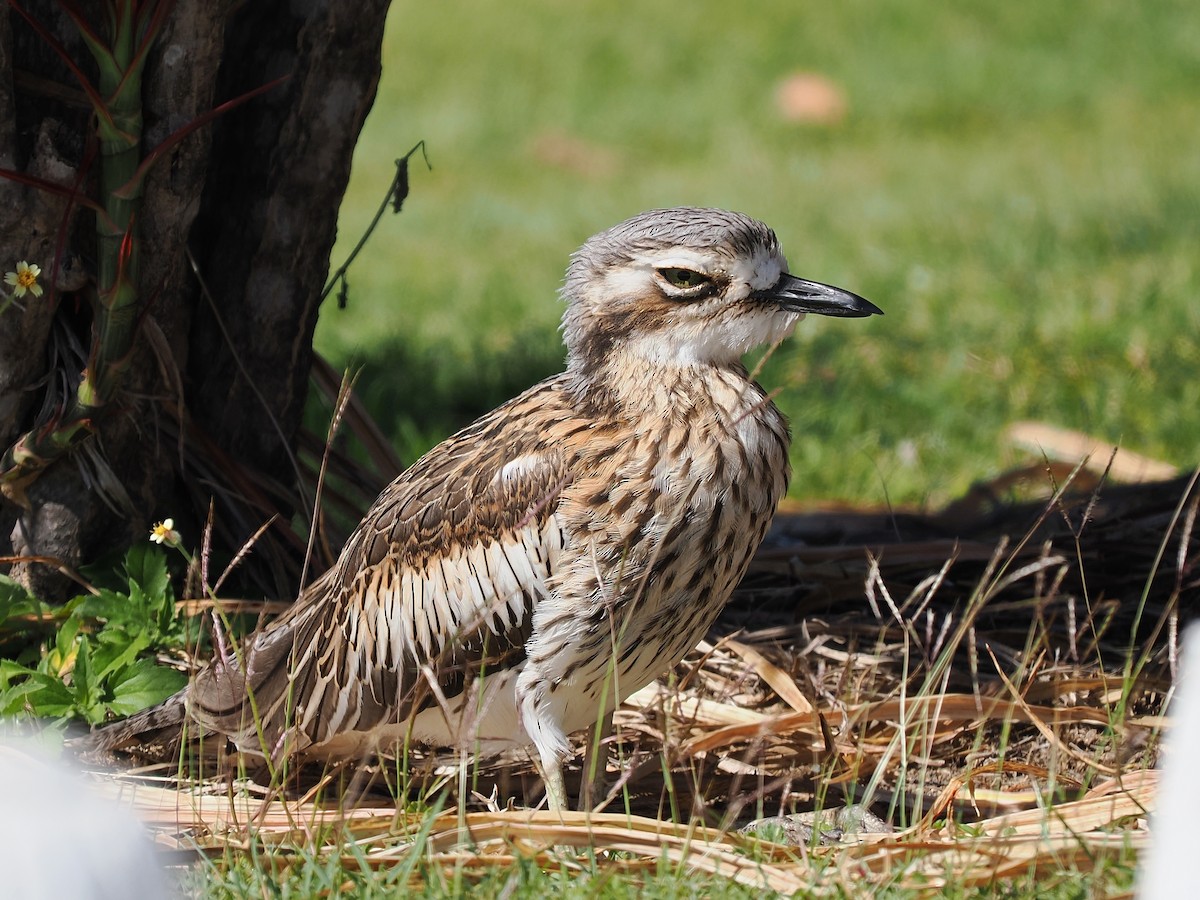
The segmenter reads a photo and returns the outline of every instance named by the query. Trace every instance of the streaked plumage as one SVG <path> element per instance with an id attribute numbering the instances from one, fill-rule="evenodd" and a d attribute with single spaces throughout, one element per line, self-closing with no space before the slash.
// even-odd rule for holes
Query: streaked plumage
<path id="1" fill-rule="evenodd" d="M 724 211 L 685 208 L 647 212 L 592 238 L 573 256 L 563 291 L 568 369 L 506 403 L 430 451 L 383 491 L 330 570 L 306 589 L 289 612 L 246 642 L 246 677 L 236 661 L 214 661 L 177 699 L 96 736 L 99 746 L 120 746 L 143 730 L 186 715 L 252 754 L 344 757 L 394 749 L 408 738 L 435 745 L 476 747 L 484 752 L 531 743 L 546 774 L 552 803 L 563 804 L 561 766 L 569 751 L 566 737 L 676 663 L 706 632 L 745 570 L 787 488 L 789 431 L 781 414 L 740 363 L 748 349 L 786 337 L 803 312 L 863 317 L 879 310 L 854 294 L 791 277 L 773 232 L 752 218 Z"/>

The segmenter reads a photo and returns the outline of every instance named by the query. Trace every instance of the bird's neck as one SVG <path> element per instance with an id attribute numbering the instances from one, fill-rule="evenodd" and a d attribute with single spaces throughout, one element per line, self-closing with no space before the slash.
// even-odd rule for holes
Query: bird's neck
<path id="1" fill-rule="evenodd" d="M 718 363 L 694 361 L 688 362 L 649 359 L 642 355 L 616 352 L 584 369 L 568 368 L 571 390 L 582 404 L 609 408 L 617 417 L 650 421 L 674 420 L 691 412 L 704 410 L 721 411 L 723 418 L 735 419 L 769 403 L 763 391 L 750 377 L 740 360 Z"/>

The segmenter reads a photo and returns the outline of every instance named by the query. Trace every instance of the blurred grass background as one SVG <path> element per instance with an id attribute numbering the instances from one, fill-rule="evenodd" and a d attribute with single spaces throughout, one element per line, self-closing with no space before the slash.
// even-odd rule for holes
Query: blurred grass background
<path id="1" fill-rule="evenodd" d="M 333 260 L 338 265 L 360 235 L 392 177 L 394 159 L 424 138 L 434 169 L 412 158 L 412 193 L 399 217 L 388 217 L 351 273 L 348 309 L 325 305 L 316 345 L 336 365 L 363 364 L 360 392 L 408 460 L 457 427 L 561 366 L 556 293 L 569 255 L 587 236 L 645 208 L 685 204 L 742 209 L 775 227 L 797 274 L 847 287 L 872 299 L 888 313 L 871 321 L 806 320 L 761 376 L 793 423 L 794 498 L 932 506 L 1015 461 L 1001 434 L 1012 421 L 1031 418 L 1077 429 L 1181 466 L 1195 465 L 1200 431 L 1200 17 L 1193 0 L 938 3 L 933 0 L 850 0 L 837 4 L 768 0 L 749 7 L 704 0 L 686 4 L 486 0 L 468 5 L 395 3 L 386 35 L 383 82 L 357 152 Z"/>

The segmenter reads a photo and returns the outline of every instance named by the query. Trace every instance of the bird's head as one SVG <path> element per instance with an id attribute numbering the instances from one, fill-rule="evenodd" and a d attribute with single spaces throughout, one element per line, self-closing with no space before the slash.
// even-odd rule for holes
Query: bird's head
<path id="1" fill-rule="evenodd" d="M 714 209 L 675 208 L 647 211 L 592 237 L 573 255 L 562 293 L 569 306 L 562 321 L 570 368 L 577 372 L 600 367 L 616 353 L 653 364 L 722 365 L 737 362 L 749 349 L 783 339 L 806 313 L 858 318 L 882 312 L 872 303 L 850 292 L 792 276 L 773 230 L 743 214 Z"/>

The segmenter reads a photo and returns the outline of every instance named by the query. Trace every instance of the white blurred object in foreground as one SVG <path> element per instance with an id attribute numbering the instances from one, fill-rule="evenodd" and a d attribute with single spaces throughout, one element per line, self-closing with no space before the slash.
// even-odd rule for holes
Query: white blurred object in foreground
<path id="1" fill-rule="evenodd" d="M 155 857 L 149 836 L 129 812 L 95 793 L 81 776 L 61 766 L 36 757 L 33 746 L 17 742 L 0 744 L 0 891 L 5 897 L 34 900 L 159 900 L 173 896 L 161 865 Z"/>
<path id="2" fill-rule="evenodd" d="M 1200 816 L 1200 779 L 1197 775 L 1196 760 L 1200 758 L 1200 625 L 1193 625 L 1184 633 L 1180 676 L 1176 693 L 1167 710 L 1172 725 L 1166 733 L 1159 765 L 1161 771 L 1155 811 L 1150 820 L 1151 841 L 1138 877 L 1137 896 L 1142 900 L 1171 900 L 1200 896 L 1197 850 L 1197 823 Z"/>

